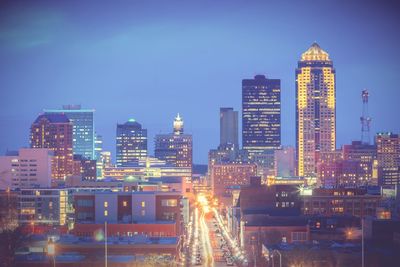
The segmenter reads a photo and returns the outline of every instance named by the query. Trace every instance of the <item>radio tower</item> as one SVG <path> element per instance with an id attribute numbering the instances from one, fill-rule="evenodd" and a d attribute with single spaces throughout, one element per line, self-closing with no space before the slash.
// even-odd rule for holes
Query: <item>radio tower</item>
<path id="1" fill-rule="evenodd" d="M 365 144 L 370 144 L 370 130 L 371 118 L 369 117 L 368 110 L 368 100 L 369 96 L 368 89 L 367 91 L 366 89 L 362 91 L 362 98 L 363 106 L 362 117 L 360 117 L 361 123 L 361 142 Z"/>

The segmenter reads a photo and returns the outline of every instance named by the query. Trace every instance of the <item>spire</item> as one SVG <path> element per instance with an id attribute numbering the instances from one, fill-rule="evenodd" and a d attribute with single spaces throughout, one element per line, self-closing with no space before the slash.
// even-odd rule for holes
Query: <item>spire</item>
<path id="1" fill-rule="evenodd" d="M 304 52 L 301 56 L 301 61 L 330 61 L 329 54 L 320 47 L 317 42 L 314 42 L 307 51 Z"/>
<path id="2" fill-rule="evenodd" d="M 182 119 L 183 118 L 181 118 L 179 113 L 178 113 L 174 120 L 173 125 L 174 130 L 173 131 L 175 135 L 178 135 L 183 134 L 183 129 L 184 131 L 183 124 L 184 123 Z"/>

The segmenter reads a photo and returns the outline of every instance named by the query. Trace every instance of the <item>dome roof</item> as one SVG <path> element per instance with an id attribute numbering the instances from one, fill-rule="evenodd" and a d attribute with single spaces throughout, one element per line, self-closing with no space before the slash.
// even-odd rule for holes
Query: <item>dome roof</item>
<path id="1" fill-rule="evenodd" d="M 325 51 L 315 42 L 314 42 L 308 50 L 304 52 L 301 56 L 301 61 L 330 61 L 329 54 Z"/>

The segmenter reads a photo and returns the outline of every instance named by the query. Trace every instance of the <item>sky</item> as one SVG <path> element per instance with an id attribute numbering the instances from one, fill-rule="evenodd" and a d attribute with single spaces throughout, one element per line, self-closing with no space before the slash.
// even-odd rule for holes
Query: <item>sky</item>
<path id="1" fill-rule="evenodd" d="M 115 140 L 116 124 L 134 118 L 149 130 L 149 153 L 153 154 L 154 134 L 171 132 L 174 117 L 179 112 L 185 121 L 185 132 L 194 134 L 194 163 L 206 163 L 208 150 L 217 147 L 219 142 L 219 107 L 233 107 L 241 113 L 241 81 L 260 73 L 270 78 L 281 79 L 282 103 L 282 145 L 295 145 L 295 71 L 300 55 L 315 41 L 329 53 L 336 69 L 337 121 L 337 147 L 361 138 L 360 118 L 362 109 L 361 90 L 367 88 L 370 93 L 369 113 L 372 118 L 371 133 L 390 131 L 400 133 L 400 30 L 400 6 L 394 1 L 245 1 L 190 1 L 159 1 L 138 1 L 0 1 L 0 153 L 29 145 L 29 126 L 43 109 L 60 107 L 64 104 L 81 104 L 83 108 L 95 108 L 95 130 L 104 137 L 104 150 L 110 150 L 115 157 Z"/>

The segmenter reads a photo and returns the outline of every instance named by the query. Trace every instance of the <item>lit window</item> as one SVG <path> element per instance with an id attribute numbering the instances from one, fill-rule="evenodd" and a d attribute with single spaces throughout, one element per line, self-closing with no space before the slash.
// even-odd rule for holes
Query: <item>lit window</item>
<path id="1" fill-rule="evenodd" d="M 108 216 L 108 211 L 106 209 L 104 212 L 104 216 Z"/>
<path id="2" fill-rule="evenodd" d="M 106 200 L 104 203 L 104 207 L 108 208 L 106 207 L 108 207 L 108 202 Z"/>
<path id="3" fill-rule="evenodd" d="M 123 201 L 123 207 L 127 207 L 127 201 Z"/>
<path id="4" fill-rule="evenodd" d="M 142 201 L 141 203 L 141 207 L 145 207 L 146 205 L 145 206 L 145 201 Z"/>

